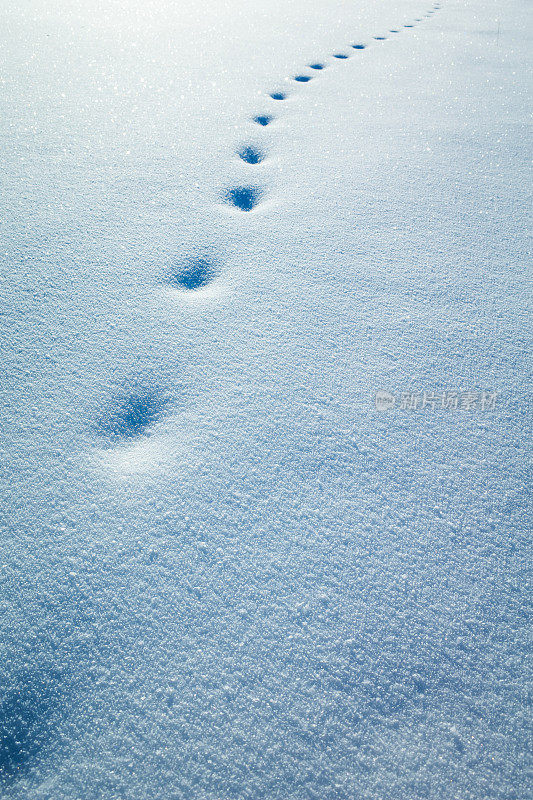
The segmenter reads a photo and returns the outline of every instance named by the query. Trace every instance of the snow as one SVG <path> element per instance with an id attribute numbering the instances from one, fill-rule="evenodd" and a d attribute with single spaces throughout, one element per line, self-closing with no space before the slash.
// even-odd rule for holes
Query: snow
<path id="1" fill-rule="evenodd" d="M 526 476 L 528 358 L 527 120 L 528 8 L 524 0 L 382 0 L 180 2 L 8 0 L 2 10 L 2 269 L 4 509 L 0 547 L 0 795 L 3 800 L 441 800 L 521 800 L 528 797 L 527 617 L 528 499 Z M 375 408 L 378 391 L 393 397 L 393 408 Z"/>

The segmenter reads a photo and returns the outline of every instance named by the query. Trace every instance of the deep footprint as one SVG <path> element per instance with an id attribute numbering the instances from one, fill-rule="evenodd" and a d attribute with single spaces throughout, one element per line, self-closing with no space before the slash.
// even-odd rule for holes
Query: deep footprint
<path id="1" fill-rule="evenodd" d="M 303 75 L 299 75 L 294 77 L 294 80 L 298 82 L 309 82 L 312 78 L 309 76 Z"/>
<path id="2" fill-rule="evenodd" d="M 207 258 L 199 257 L 195 257 L 188 260 L 178 269 L 172 272 L 168 279 L 168 283 L 176 288 L 188 290 L 196 290 L 205 286 L 213 280 L 216 274 L 216 269 L 214 263 Z"/>
<path id="3" fill-rule="evenodd" d="M 349 56 L 347 54 L 339 53 L 333 55 L 333 57 L 339 59 L 347 59 L 348 57 Z"/>
<path id="4" fill-rule="evenodd" d="M 309 65 L 310 68 L 316 70 L 320 70 L 324 69 L 324 64 L 320 63 L 314 63 Z"/>
<path id="5" fill-rule="evenodd" d="M 262 194 L 261 190 L 257 187 L 235 187 L 226 191 L 223 198 L 230 204 L 243 211 L 249 212 L 258 204 L 261 198 Z"/>
<path id="6" fill-rule="evenodd" d="M 275 100 L 282 100 L 286 99 L 286 94 L 282 92 L 272 92 L 274 93 L 270 93 L 270 97 Z"/>
<path id="7" fill-rule="evenodd" d="M 106 417 L 101 423 L 101 427 L 104 433 L 110 435 L 112 439 L 120 441 L 129 441 L 141 437 L 149 427 L 160 419 L 164 410 L 165 402 L 157 393 L 150 389 L 138 387 L 126 390 L 116 398 L 109 409 Z"/>
<path id="8" fill-rule="evenodd" d="M 247 163 L 252 164 L 257 164 L 263 161 L 265 157 L 264 153 L 260 150 L 252 146 L 245 146 L 238 151 L 238 154 L 241 159 Z"/>
<path id="9" fill-rule="evenodd" d="M 262 126 L 266 126 L 272 122 L 273 118 L 272 116 L 266 115 L 256 115 L 258 116 L 254 117 L 253 121 Z"/>
<path id="10" fill-rule="evenodd" d="M 352 48 L 357 50 L 361 50 L 365 49 L 366 46 L 363 44 L 356 44 L 352 45 Z"/>

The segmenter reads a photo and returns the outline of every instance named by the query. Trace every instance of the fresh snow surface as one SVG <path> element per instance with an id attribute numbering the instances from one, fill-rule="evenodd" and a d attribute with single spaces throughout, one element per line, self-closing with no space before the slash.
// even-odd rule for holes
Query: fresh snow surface
<path id="1" fill-rule="evenodd" d="M 526 800 L 528 738 L 526 609 L 528 502 L 526 479 L 528 326 L 527 178 L 530 3 L 525 0 L 334 0 L 3 0 L 0 12 L 1 181 L 3 490 L 5 511 L 0 539 L 0 797 L 9 800 Z"/>

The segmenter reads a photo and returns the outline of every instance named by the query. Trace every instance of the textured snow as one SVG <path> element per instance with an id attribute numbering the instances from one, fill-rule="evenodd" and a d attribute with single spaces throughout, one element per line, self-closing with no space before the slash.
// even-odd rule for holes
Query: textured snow
<path id="1" fill-rule="evenodd" d="M 2 271 L 4 513 L 0 541 L 0 797 L 8 800 L 524 800 L 528 795 L 529 710 L 527 705 L 528 433 L 528 144 L 529 4 L 523 0 L 323 0 L 315 3 L 248 0 L 106 0 L 5 0 L 1 11 Z M 375 408 L 378 393 L 497 392 L 495 408 Z"/>

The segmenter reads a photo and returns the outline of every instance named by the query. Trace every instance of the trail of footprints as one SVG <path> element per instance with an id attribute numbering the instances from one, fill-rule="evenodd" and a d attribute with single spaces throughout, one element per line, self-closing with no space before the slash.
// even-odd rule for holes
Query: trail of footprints
<path id="1" fill-rule="evenodd" d="M 225 190 L 223 194 L 223 200 L 230 205 L 241 211 L 249 212 L 253 210 L 261 200 L 264 193 L 259 186 L 237 186 Z M 238 156 L 248 164 L 258 164 L 266 158 L 265 153 L 252 145 L 246 145 L 237 151 Z M 349 58 L 353 51 L 363 51 L 370 45 L 362 43 L 351 44 L 349 52 L 336 52 L 332 54 L 333 59 L 344 60 Z M 441 4 L 437 3 L 422 17 L 416 18 L 413 22 L 404 24 L 403 28 L 413 28 L 424 20 L 431 17 L 435 12 L 441 8 Z M 276 119 L 274 113 L 264 113 L 252 118 L 254 122 L 261 126 L 267 126 Z M 294 83 L 308 83 L 317 76 L 309 72 L 302 72 L 293 76 Z M 285 101 L 290 94 L 285 91 L 273 91 L 267 95 L 273 101 Z M 326 60 L 308 64 L 308 69 L 317 72 L 327 68 Z M 373 41 L 384 41 L 389 37 L 385 35 L 378 35 L 373 37 Z M 398 34 L 401 28 L 389 29 L 389 34 Z"/>
<path id="2" fill-rule="evenodd" d="M 125 387 L 109 406 L 106 418 L 100 422 L 100 429 L 114 443 L 127 443 L 137 439 L 162 417 L 166 404 L 149 385 L 137 385 L 128 391 Z M 204 256 L 190 258 L 177 265 L 167 276 L 167 284 L 181 291 L 194 292 L 205 287 L 218 276 L 215 262 Z M 254 184 L 227 187 L 223 192 L 221 200 L 239 212 L 252 212 L 261 201 L 265 193 L 261 186 Z M 236 154 L 243 162 L 253 166 L 261 163 L 266 157 L 265 151 L 253 144 L 246 144 L 237 149 Z M 328 67 L 327 60 L 308 63 L 307 68 L 313 72 L 300 72 L 292 77 L 295 84 L 305 84 L 316 78 L 318 73 Z M 340 61 L 349 59 L 354 53 L 368 48 L 371 44 L 355 43 L 349 46 L 349 50 L 333 53 L 332 58 Z M 263 128 L 269 125 L 276 119 L 274 110 L 252 116 L 252 121 Z M 425 15 L 405 24 L 403 28 L 414 28 L 441 8 L 437 2 Z M 289 91 L 271 91 L 268 95 L 269 100 L 276 104 L 285 101 L 289 95 Z M 398 34 L 402 28 L 389 29 L 387 35 L 375 35 L 372 40 L 380 42 L 388 39 L 388 34 Z"/>

